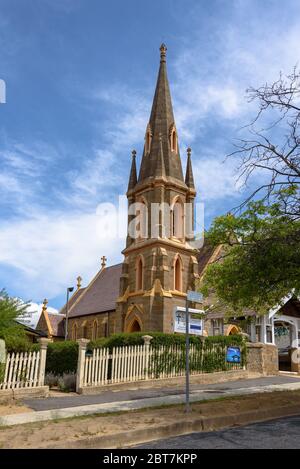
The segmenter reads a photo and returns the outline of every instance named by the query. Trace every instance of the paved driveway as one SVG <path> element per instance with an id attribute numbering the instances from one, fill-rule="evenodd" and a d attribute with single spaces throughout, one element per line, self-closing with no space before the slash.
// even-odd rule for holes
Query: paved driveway
<path id="1" fill-rule="evenodd" d="M 245 426 L 219 431 L 204 433 L 193 433 L 188 435 L 152 442 L 142 445 L 137 446 L 137 448 L 158 449 L 259 449 L 300 449 L 300 415 L 296 417 L 289 417 L 262 423 L 253 424 Z"/>

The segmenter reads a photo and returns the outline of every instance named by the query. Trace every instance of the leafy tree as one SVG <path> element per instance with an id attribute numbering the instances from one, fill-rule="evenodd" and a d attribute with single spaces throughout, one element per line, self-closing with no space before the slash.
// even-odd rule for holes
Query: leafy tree
<path id="1" fill-rule="evenodd" d="M 268 205 L 261 200 L 248 203 L 247 208 L 242 214 L 238 215 L 229 214 L 216 218 L 207 236 L 209 242 L 216 246 L 222 244 L 223 249 L 219 259 L 208 267 L 201 286 L 202 291 L 206 296 L 213 290 L 218 298 L 215 308 L 223 308 L 231 310 L 231 314 L 244 311 L 248 309 L 263 313 L 280 302 L 293 291 L 295 295 L 300 295 L 300 221 L 292 220 L 290 216 L 283 213 L 282 203 L 278 202 Z"/>
<path id="2" fill-rule="evenodd" d="M 229 214 L 216 218 L 207 235 L 208 241 L 215 246 L 222 244 L 223 248 L 221 258 L 207 269 L 200 289 L 206 294 L 213 291 L 218 299 L 214 306 L 233 313 L 251 309 L 261 313 L 279 303 L 292 292 L 296 295 L 300 295 L 300 104 L 300 72 L 295 68 L 291 74 L 285 77 L 281 74 L 278 80 L 271 84 L 266 84 L 260 87 L 247 89 L 249 100 L 258 104 L 257 115 L 246 128 L 246 137 L 238 140 L 235 151 L 229 156 L 240 157 L 239 177 L 243 179 L 246 186 L 250 178 L 257 173 L 264 177 L 264 182 L 253 191 L 246 200 Z"/>
<path id="3" fill-rule="evenodd" d="M 10 297 L 4 289 L 0 291 L 0 338 L 5 340 L 6 342 L 22 340 L 26 340 L 24 328 L 16 321 L 26 312 L 28 306 L 29 305 L 25 304 L 18 299 Z"/>

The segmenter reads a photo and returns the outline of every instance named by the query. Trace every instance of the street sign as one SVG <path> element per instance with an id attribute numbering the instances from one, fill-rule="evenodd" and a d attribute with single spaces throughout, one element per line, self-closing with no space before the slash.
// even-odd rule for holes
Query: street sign
<path id="1" fill-rule="evenodd" d="M 187 300 L 191 302 L 198 303 L 202 303 L 203 299 L 203 294 L 195 291 L 188 290 L 187 293 Z"/>
<path id="2" fill-rule="evenodd" d="M 194 335 L 203 335 L 203 320 L 194 316 L 194 314 L 203 314 L 203 311 L 191 309 L 189 309 L 189 334 Z M 175 312 L 174 321 L 174 332 L 181 333 L 186 333 L 186 315 L 185 311 L 180 311 L 178 308 Z"/>

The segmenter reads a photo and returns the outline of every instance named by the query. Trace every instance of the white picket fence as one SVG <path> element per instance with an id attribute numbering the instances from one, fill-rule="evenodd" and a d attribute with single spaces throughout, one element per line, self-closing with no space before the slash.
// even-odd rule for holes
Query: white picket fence
<path id="1" fill-rule="evenodd" d="M 92 355 L 92 356 L 85 356 L 83 378 L 82 386 L 96 386 L 147 379 L 147 370 L 150 357 L 149 348 L 144 345 L 136 346 L 118 347 L 114 348 L 111 355 L 108 348 L 100 349 L 94 349 Z M 109 371 L 109 366 L 111 367 Z"/>
<path id="2" fill-rule="evenodd" d="M 2 383 L 0 383 L 0 389 L 7 389 L 30 388 L 39 386 L 40 372 L 40 352 L 38 351 L 36 352 L 8 353 L 6 361 L 4 379 Z"/>
<path id="3" fill-rule="evenodd" d="M 40 350 L 35 352 L 6 353 L 4 376 L 1 376 L 0 383 L 0 390 L 9 390 L 20 389 L 25 390 L 44 386 L 46 361 L 47 345 L 50 339 L 44 338 L 39 339 L 40 345 Z"/>
<path id="4" fill-rule="evenodd" d="M 177 346 L 169 347 L 162 346 L 154 349 L 148 344 L 143 345 L 119 347 L 113 348 L 112 353 L 106 348 L 94 349 L 91 355 L 86 354 L 86 347 L 80 348 L 78 364 L 78 376 L 77 389 L 94 386 L 103 386 L 109 384 L 113 384 L 140 381 L 141 380 L 170 378 L 178 376 L 184 376 L 185 372 L 185 354 L 183 349 Z M 191 367 L 190 373 L 194 375 L 202 373 L 203 360 L 207 359 L 207 355 L 213 356 L 218 353 L 218 349 L 214 347 L 207 351 L 200 352 L 195 346 L 191 345 L 189 358 Z M 239 369 L 242 365 L 230 366 L 230 369 Z M 224 354 L 224 367 L 226 358 Z"/>

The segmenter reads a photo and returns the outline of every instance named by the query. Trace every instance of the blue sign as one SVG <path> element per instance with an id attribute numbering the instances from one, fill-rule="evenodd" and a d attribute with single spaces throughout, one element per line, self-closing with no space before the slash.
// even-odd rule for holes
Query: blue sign
<path id="1" fill-rule="evenodd" d="M 188 301 L 196 303 L 202 303 L 203 299 L 203 295 L 200 293 L 196 291 L 187 290 L 187 297 Z"/>
<path id="2" fill-rule="evenodd" d="M 227 363 L 241 363 L 241 351 L 239 347 L 227 347 L 226 359 Z"/>

